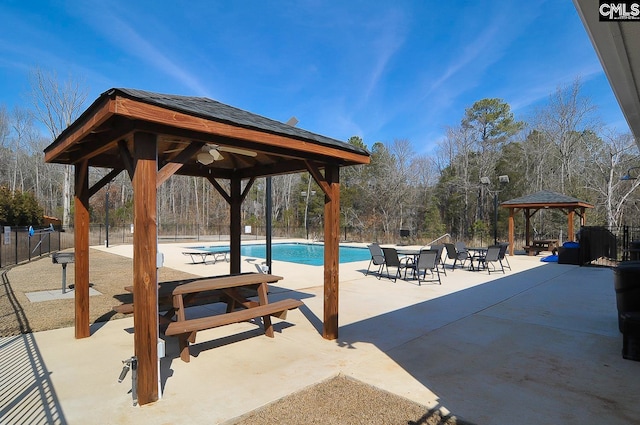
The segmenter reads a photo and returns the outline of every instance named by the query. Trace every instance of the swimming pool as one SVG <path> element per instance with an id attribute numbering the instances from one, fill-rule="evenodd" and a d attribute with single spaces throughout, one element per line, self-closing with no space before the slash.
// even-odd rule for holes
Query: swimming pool
<path id="1" fill-rule="evenodd" d="M 324 264 L 324 245 L 316 244 L 294 243 L 280 243 L 272 245 L 272 260 L 291 262 L 301 264 L 319 266 Z M 371 257 L 368 249 L 355 247 L 339 246 L 339 263 L 345 263 L 369 260 Z M 241 245 L 241 255 L 249 257 L 266 258 L 266 245 L 262 244 Z M 216 252 L 222 250 L 229 250 L 228 246 L 224 247 L 212 246 L 208 247 L 204 246 L 195 248 L 211 252 Z"/>

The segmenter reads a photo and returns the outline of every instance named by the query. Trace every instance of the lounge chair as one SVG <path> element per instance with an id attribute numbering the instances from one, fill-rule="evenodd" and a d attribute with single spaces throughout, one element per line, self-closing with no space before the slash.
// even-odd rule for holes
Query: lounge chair
<path id="1" fill-rule="evenodd" d="M 436 281 L 441 285 L 440 274 L 438 267 L 438 257 L 439 251 L 436 249 L 428 249 L 424 250 L 421 250 L 416 263 L 407 265 L 407 269 L 411 268 L 417 277 L 419 286 L 420 286 L 422 281 Z M 427 270 L 431 273 L 432 279 L 426 279 Z M 421 281 L 421 273 L 424 277 Z M 405 274 L 406 276 L 406 269 Z"/>
<path id="2" fill-rule="evenodd" d="M 387 277 L 391 279 L 389 272 L 389 267 L 396 267 L 396 273 L 393 278 L 394 283 L 401 275 L 401 270 L 405 269 L 405 277 L 408 264 L 412 261 L 407 256 L 401 260 L 398 255 L 396 248 L 388 248 L 384 247 L 386 248 L 381 248 L 383 252 L 385 261 L 384 266 L 387 271 Z"/>
<path id="3" fill-rule="evenodd" d="M 379 277 L 383 267 L 385 263 L 385 258 L 383 252 L 378 243 L 373 243 L 367 247 L 371 254 L 371 259 L 365 276 L 369 274 L 370 268 L 372 264 L 378 266 L 378 270 L 377 273 Z"/>
<path id="4" fill-rule="evenodd" d="M 455 270 L 456 265 L 459 261 L 462 269 L 465 263 L 469 258 L 469 254 L 467 250 L 462 251 L 458 251 L 455 245 L 450 243 L 445 243 L 444 245 L 447 251 L 447 258 L 453 260 L 452 270 Z"/>

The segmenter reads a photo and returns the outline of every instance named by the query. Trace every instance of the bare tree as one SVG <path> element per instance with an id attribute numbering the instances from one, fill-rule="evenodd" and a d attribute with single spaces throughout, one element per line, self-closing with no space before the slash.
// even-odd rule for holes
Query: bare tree
<path id="1" fill-rule="evenodd" d="M 70 76 L 66 81 L 61 82 L 55 72 L 46 72 L 38 68 L 31 72 L 30 76 L 31 90 L 31 98 L 35 111 L 36 118 L 43 123 L 48 130 L 53 141 L 76 119 L 82 110 L 88 94 L 88 88 L 80 81 Z M 70 213 L 72 170 L 71 166 L 65 166 L 63 186 L 63 215 L 62 222 L 63 226 L 68 226 Z"/>
<path id="2" fill-rule="evenodd" d="M 553 149 L 550 153 L 556 157 L 559 168 L 557 176 L 560 191 L 565 194 L 567 182 L 572 180 L 578 171 L 573 165 L 582 149 L 583 135 L 588 132 L 597 133 L 600 126 L 595 116 L 596 107 L 591 103 L 590 99 L 581 95 L 581 84 L 578 78 L 572 85 L 558 89 L 550 98 L 548 105 L 536 113 L 534 128 L 541 132 L 547 140 L 551 142 Z"/>
<path id="3" fill-rule="evenodd" d="M 612 227 L 621 225 L 626 204 L 632 197 L 633 193 L 640 185 L 640 180 L 626 181 L 620 180 L 620 176 L 629 167 L 640 163 L 640 159 L 636 153 L 637 147 L 635 140 L 630 133 L 623 134 L 608 134 L 602 139 L 598 138 L 600 143 L 592 144 L 587 162 L 590 170 L 588 173 L 583 173 L 585 187 L 598 195 L 598 203 L 604 207 L 604 213 L 608 226 Z"/>

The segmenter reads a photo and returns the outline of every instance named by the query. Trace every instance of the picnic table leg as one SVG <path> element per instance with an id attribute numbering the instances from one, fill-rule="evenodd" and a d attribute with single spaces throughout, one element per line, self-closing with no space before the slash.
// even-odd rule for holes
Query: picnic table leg
<path id="1" fill-rule="evenodd" d="M 195 332 L 190 332 L 192 333 L 187 333 L 178 335 L 179 346 L 180 354 L 180 358 L 185 362 L 190 362 L 189 342 L 195 342 Z M 182 321 L 186 320 L 185 310 L 184 305 L 184 301 L 182 295 L 173 295 L 173 307 L 175 311 L 176 315 L 178 321 Z"/>
<path id="2" fill-rule="evenodd" d="M 260 305 L 264 305 L 268 304 L 268 283 L 261 283 L 258 288 L 258 293 Z M 265 315 L 267 316 L 263 316 L 263 322 L 265 330 L 265 335 L 272 338 L 274 337 L 274 333 L 270 315 Z"/>

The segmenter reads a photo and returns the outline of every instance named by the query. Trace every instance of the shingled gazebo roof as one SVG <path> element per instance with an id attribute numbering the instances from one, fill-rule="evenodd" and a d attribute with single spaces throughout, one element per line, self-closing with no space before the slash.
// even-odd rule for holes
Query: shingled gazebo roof
<path id="1" fill-rule="evenodd" d="M 157 93 L 127 88 L 113 88 L 106 91 L 44 151 L 46 162 L 74 164 L 85 158 L 89 160 L 89 166 L 101 168 L 122 168 L 121 151 L 118 140 L 125 140 L 134 131 L 142 130 L 158 135 L 157 146 L 159 163 L 179 162 L 183 165 L 175 173 L 190 176 L 206 176 L 228 179 L 234 172 L 245 178 L 307 171 L 307 161 L 321 164 L 329 162 L 342 166 L 368 163 L 369 154 L 366 150 L 348 143 L 308 131 L 231 106 L 216 101 L 208 98 Z M 199 147 L 210 144 L 229 149 L 212 166 L 203 166 L 195 160 Z M 177 153 L 194 144 L 198 144 L 178 158 Z"/>
<path id="2" fill-rule="evenodd" d="M 535 193 L 510 200 L 501 203 L 501 206 L 508 208 L 543 208 L 550 207 L 548 208 L 578 207 L 593 208 L 593 205 L 573 197 L 550 191 L 543 190 Z"/>

